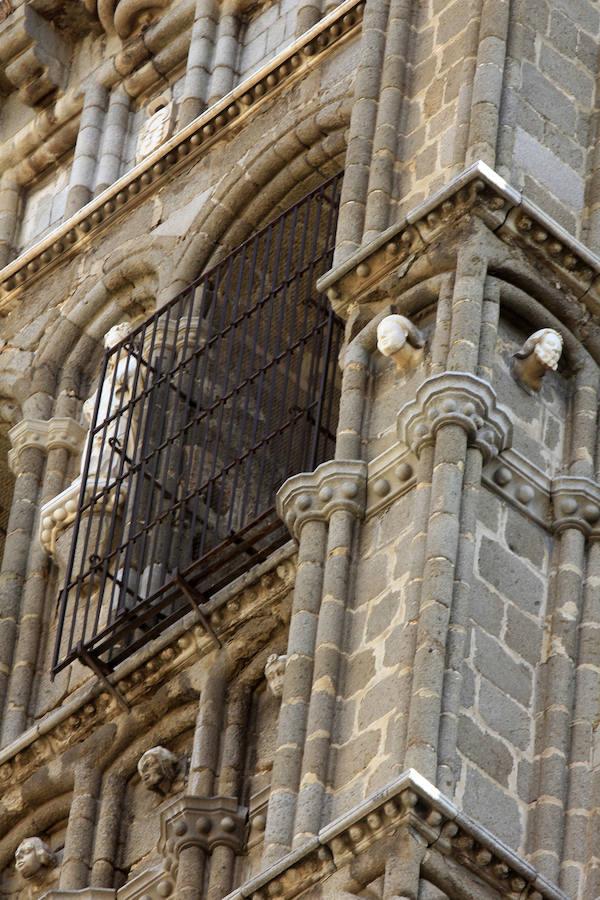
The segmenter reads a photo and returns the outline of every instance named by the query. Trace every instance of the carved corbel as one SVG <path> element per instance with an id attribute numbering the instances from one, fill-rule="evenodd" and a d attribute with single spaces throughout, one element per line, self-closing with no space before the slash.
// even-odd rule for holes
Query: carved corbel
<path id="1" fill-rule="evenodd" d="M 533 333 L 525 342 L 520 350 L 513 356 L 512 365 L 512 374 L 516 381 L 530 394 L 536 393 L 541 390 L 543 377 L 550 371 L 556 371 L 563 349 L 563 338 L 559 332 L 550 328 L 544 328 Z"/>
<path id="2" fill-rule="evenodd" d="M 320 465 L 313 473 L 301 473 L 288 479 L 279 490 L 276 498 L 278 514 L 295 538 L 299 539 L 301 529 L 306 522 L 311 520 L 328 521 L 333 512 L 340 509 L 346 510 L 361 519 L 365 512 L 367 467 L 365 462 L 350 460 L 330 460 Z"/>
<path id="3" fill-rule="evenodd" d="M 470 445 L 479 448 L 486 462 L 511 445 L 512 427 L 508 413 L 497 401 L 495 391 L 487 382 L 469 373 L 450 372 L 429 378 L 421 384 L 414 399 L 407 403 L 397 415 L 398 438 L 419 456 L 423 447 L 432 444 L 440 427 L 450 423 L 457 424 L 466 431 Z"/>
<path id="4" fill-rule="evenodd" d="M 0 87 L 3 82 L 5 92 L 16 89 L 22 102 L 31 107 L 45 102 L 58 90 L 62 90 L 67 83 L 70 55 L 69 48 L 54 28 L 27 3 L 19 6 L 0 24 Z"/>

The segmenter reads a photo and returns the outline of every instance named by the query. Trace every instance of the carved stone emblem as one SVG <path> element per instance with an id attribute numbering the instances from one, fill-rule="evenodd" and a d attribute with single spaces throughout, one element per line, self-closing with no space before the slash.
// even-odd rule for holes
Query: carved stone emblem
<path id="1" fill-rule="evenodd" d="M 520 350 L 513 357 L 512 371 L 514 377 L 528 393 L 540 391 L 542 384 L 542 380 L 548 371 L 556 371 L 563 349 L 563 338 L 559 332 L 550 328 L 544 328 L 533 333 L 525 342 Z"/>
<path id="2" fill-rule="evenodd" d="M 138 762 L 137 768 L 142 782 L 147 789 L 165 795 L 169 794 L 172 790 L 181 773 L 182 768 L 180 759 L 170 751 L 160 745 L 146 751 Z"/>
<path id="3" fill-rule="evenodd" d="M 30 879 L 55 866 L 56 862 L 55 856 L 48 846 L 41 838 L 35 836 L 24 839 L 19 845 L 15 853 L 15 866 L 20 875 L 26 879 Z"/>
<path id="4" fill-rule="evenodd" d="M 417 364 L 421 358 L 425 340 L 422 334 L 407 317 L 394 314 L 383 318 L 377 328 L 377 348 L 382 355 L 393 359 L 399 371 L 404 371 L 408 368 Z"/>
<path id="5" fill-rule="evenodd" d="M 283 655 L 271 654 L 266 661 L 265 670 L 265 674 L 271 693 L 276 697 L 281 697 L 283 693 L 283 689 L 285 670 L 287 662 L 287 656 Z"/>
<path id="6" fill-rule="evenodd" d="M 144 124 L 139 133 L 136 146 L 136 163 L 141 161 L 160 146 L 172 134 L 174 123 L 174 101 L 166 102 L 162 100 L 152 104 L 148 109 L 149 117 Z"/>

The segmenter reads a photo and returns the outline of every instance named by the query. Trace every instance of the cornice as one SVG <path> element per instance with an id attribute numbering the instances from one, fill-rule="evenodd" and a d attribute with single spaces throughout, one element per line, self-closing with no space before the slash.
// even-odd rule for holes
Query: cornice
<path id="1" fill-rule="evenodd" d="M 65 449 L 74 454 L 80 450 L 87 430 L 77 421 L 68 417 L 57 417 L 46 420 L 23 419 L 9 430 L 8 435 L 12 447 L 8 455 L 9 466 L 14 473 L 18 472 L 20 454 L 23 450 L 33 448 L 42 450 L 46 453 L 55 449 Z"/>
<path id="2" fill-rule="evenodd" d="M 273 897 L 283 900 L 300 896 L 311 884 L 317 884 L 333 873 L 349 865 L 360 854 L 397 831 L 409 828 L 416 830 L 430 849 L 452 859 L 479 879 L 483 880 L 501 895 L 532 900 L 566 900 L 566 896 L 522 858 L 512 851 L 490 832 L 465 814 L 433 785 L 410 768 L 385 787 L 321 830 L 318 835 L 228 895 L 224 900 L 266 900 Z"/>
<path id="3" fill-rule="evenodd" d="M 550 267 L 554 274 L 580 298 L 589 293 L 591 302 L 600 303 L 600 257 L 571 235 L 551 217 L 482 161 L 478 161 L 454 178 L 443 188 L 415 207 L 404 217 L 342 263 L 323 275 L 318 282 L 318 290 L 326 292 L 336 313 L 345 317 L 353 304 L 364 302 L 386 275 L 410 263 L 446 232 L 454 230 L 458 221 L 468 215 L 478 216 L 504 241 L 533 253 Z"/>
<path id="4" fill-rule="evenodd" d="M 257 72 L 245 79 L 227 95 L 178 132 L 163 145 L 48 235 L 0 270 L 0 312 L 7 309 L 18 297 L 23 287 L 31 285 L 41 274 L 91 242 L 106 227 L 149 196 L 168 178 L 197 161 L 205 151 L 232 128 L 239 125 L 277 92 L 302 76 L 355 32 L 361 24 L 365 0 L 346 0 L 334 10 Z"/>
<path id="5" fill-rule="evenodd" d="M 10 745 L 0 750 L 0 791 L 7 795 L 47 762 L 58 757 L 69 747 L 84 740 L 104 722 L 115 718 L 121 711 L 115 699 L 95 680 L 37 722 L 35 726 Z M 109 679 L 131 708 L 141 703 L 163 683 L 210 652 L 214 646 L 203 628 L 196 624 L 195 613 L 191 613 L 177 623 L 143 653 L 137 655 L 135 660 L 123 663 Z M 281 615 L 286 615 L 281 606 L 293 587 L 296 567 L 291 543 L 272 554 L 271 558 L 213 597 L 206 605 L 206 614 L 214 631 L 224 639 L 243 623 L 255 617 L 264 609 L 274 610 L 279 606 Z"/>

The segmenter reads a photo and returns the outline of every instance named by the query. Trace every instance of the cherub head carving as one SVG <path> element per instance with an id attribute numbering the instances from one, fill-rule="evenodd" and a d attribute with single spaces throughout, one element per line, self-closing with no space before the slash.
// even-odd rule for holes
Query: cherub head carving
<path id="1" fill-rule="evenodd" d="M 51 868 L 56 865 L 56 858 L 46 843 L 40 837 L 35 836 L 24 839 L 19 845 L 15 853 L 15 866 L 20 875 L 27 880 L 37 875 L 43 870 Z"/>
<path id="2" fill-rule="evenodd" d="M 424 337 L 408 318 L 400 315 L 392 314 L 382 319 L 379 323 L 377 329 L 377 348 L 382 355 L 393 358 L 399 371 L 405 370 L 409 365 L 417 363 L 421 355 L 421 351 L 425 343 Z"/>
<path id="3" fill-rule="evenodd" d="M 513 356 L 513 375 L 526 390 L 536 392 L 540 390 L 543 378 L 547 371 L 556 371 L 563 349 L 563 338 L 559 332 L 550 328 L 544 328 L 533 333 L 525 342 L 520 350 Z"/>
<path id="4" fill-rule="evenodd" d="M 287 656 L 283 655 L 271 654 L 267 659 L 265 667 L 265 674 L 271 693 L 277 697 L 281 697 L 283 693 L 283 689 L 285 670 L 287 662 Z"/>
<path id="5" fill-rule="evenodd" d="M 146 751 L 139 760 L 137 767 L 142 783 L 150 790 L 164 794 L 169 793 L 179 773 L 180 762 L 177 756 L 162 746 L 156 746 Z"/>

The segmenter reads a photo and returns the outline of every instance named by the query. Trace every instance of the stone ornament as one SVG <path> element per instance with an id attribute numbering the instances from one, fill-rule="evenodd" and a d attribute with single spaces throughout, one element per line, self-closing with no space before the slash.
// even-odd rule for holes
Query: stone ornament
<path id="1" fill-rule="evenodd" d="M 544 328 L 533 333 L 525 342 L 520 350 L 513 356 L 512 367 L 513 377 L 528 393 L 540 392 L 543 378 L 547 372 L 556 370 L 563 350 L 563 338 L 559 332 L 550 328 Z"/>
<path id="2" fill-rule="evenodd" d="M 284 678 L 287 661 L 287 656 L 283 655 L 271 654 L 266 661 L 265 670 L 265 675 L 270 690 L 273 696 L 280 698 L 283 693 Z"/>
<path id="3" fill-rule="evenodd" d="M 160 146 L 171 136 L 174 126 L 174 102 L 161 97 L 157 99 L 148 105 L 148 118 L 141 129 L 136 142 L 136 163 L 140 162 Z"/>
<path id="4" fill-rule="evenodd" d="M 392 314 L 382 319 L 377 328 L 377 348 L 382 355 L 393 359 L 399 372 L 403 372 L 407 369 L 415 366 L 421 360 L 425 343 L 424 337 L 408 318 L 401 315 Z"/>
<path id="5" fill-rule="evenodd" d="M 181 770 L 180 760 L 175 754 L 160 745 L 146 751 L 138 761 L 137 768 L 142 782 L 147 789 L 163 795 L 169 794 L 172 790 Z"/>
<path id="6" fill-rule="evenodd" d="M 122 39 L 127 38 L 135 31 L 151 23 L 161 11 L 169 5 L 170 0 L 84 0 L 85 7 L 89 13 L 97 17 L 107 34 L 116 34 Z"/>
<path id="7" fill-rule="evenodd" d="M 41 838 L 35 836 L 24 839 L 19 845 L 15 853 L 15 866 L 19 874 L 25 879 L 31 879 L 48 869 L 53 868 L 56 864 L 56 857 L 49 847 Z"/>

